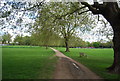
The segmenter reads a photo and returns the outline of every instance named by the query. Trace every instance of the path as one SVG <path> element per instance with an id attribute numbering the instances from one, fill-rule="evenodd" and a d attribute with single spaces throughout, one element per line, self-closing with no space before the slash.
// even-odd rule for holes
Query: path
<path id="1" fill-rule="evenodd" d="M 101 78 L 94 73 L 90 70 L 81 64 L 70 58 L 66 56 L 62 53 L 55 49 L 51 48 L 53 50 L 56 52 L 56 56 L 59 57 L 58 63 L 57 63 L 55 72 L 54 77 L 54 79 L 103 79 Z"/>

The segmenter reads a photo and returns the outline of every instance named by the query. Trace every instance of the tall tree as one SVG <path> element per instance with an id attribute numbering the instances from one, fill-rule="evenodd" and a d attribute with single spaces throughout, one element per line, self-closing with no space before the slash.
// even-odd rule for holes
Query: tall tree
<path id="1" fill-rule="evenodd" d="M 110 23 L 113 29 L 114 33 L 113 41 L 114 47 L 113 46 L 114 52 L 114 61 L 111 67 L 107 68 L 110 72 L 119 73 L 120 75 L 120 41 L 119 43 L 120 39 L 120 8 L 118 6 L 117 2 L 113 1 L 115 2 L 107 2 L 103 1 L 103 4 L 100 4 L 96 1 L 98 0 L 94 0 L 94 4 L 92 5 L 91 5 L 86 2 L 81 2 L 82 4 L 89 8 L 90 12 L 91 10 L 93 14 L 102 14 L 106 20 Z"/>
<path id="2" fill-rule="evenodd" d="M 70 15 L 66 16 L 66 12 L 70 12 L 75 10 L 76 9 L 80 6 L 79 3 L 65 3 L 59 2 L 61 3 L 57 3 L 53 2 L 55 3 L 48 3 L 45 5 L 43 7 L 40 11 L 39 13 L 40 15 L 38 19 L 37 18 L 37 23 L 40 23 L 38 24 L 39 26 L 37 27 L 44 27 L 43 30 L 45 27 L 50 30 L 49 28 L 50 28 L 55 32 L 60 34 L 64 39 L 66 49 L 66 53 L 67 52 L 71 51 L 69 49 L 69 41 L 71 37 L 71 36 L 75 34 L 77 29 L 81 28 L 86 24 L 88 24 L 89 18 L 88 19 L 88 14 L 80 15 L 77 13 L 72 14 L 72 12 Z"/>

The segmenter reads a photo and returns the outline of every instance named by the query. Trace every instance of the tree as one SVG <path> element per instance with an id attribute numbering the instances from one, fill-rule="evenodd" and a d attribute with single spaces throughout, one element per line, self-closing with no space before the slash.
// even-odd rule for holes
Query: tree
<path id="1" fill-rule="evenodd" d="M 18 35 L 14 38 L 14 42 L 18 44 L 18 45 L 22 45 L 23 44 L 22 40 L 22 36 Z"/>
<path id="2" fill-rule="evenodd" d="M 41 45 L 46 47 L 46 49 L 50 46 L 60 46 L 62 38 L 56 33 L 55 34 L 55 30 L 54 32 L 51 28 L 42 26 L 41 28 L 34 30 L 34 32 L 33 32 L 31 37 L 32 39 L 32 43 L 34 43 L 36 45 Z"/>
<path id="3" fill-rule="evenodd" d="M 7 33 L 3 35 L 2 38 L 2 44 L 6 44 L 6 43 L 10 44 L 11 38 L 12 36 L 8 33 Z"/>
<path id="4" fill-rule="evenodd" d="M 79 3 L 65 3 L 59 2 L 61 3 L 48 3 L 45 5 L 43 7 L 39 12 L 40 15 L 36 22 L 38 23 L 38 26 L 36 26 L 45 29 L 47 28 L 48 29 L 48 33 L 51 28 L 53 32 L 54 31 L 57 34 L 62 35 L 60 36 L 64 38 L 65 48 L 66 46 L 66 52 L 67 52 L 71 51 L 69 49 L 69 41 L 72 35 L 73 36 L 75 34 L 77 29 L 81 28 L 85 25 L 89 23 L 87 22 L 90 21 L 88 17 L 88 14 L 81 15 L 77 13 L 71 14 L 67 16 L 63 14 L 66 14 L 66 12 L 70 12 L 75 10 L 76 9 L 80 6 Z M 82 11 L 82 8 L 81 9 Z"/>
<path id="5" fill-rule="evenodd" d="M 77 21 L 74 22 L 74 20 L 72 21 L 72 19 L 70 17 L 66 19 L 59 20 L 59 22 L 57 23 L 57 25 L 59 28 L 58 30 L 59 30 L 62 37 L 64 38 L 65 47 L 66 47 L 66 52 L 69 52 L 70 50 L 69 50 L 69 41 L 70 41 L 70 39 L 75 32 L 77 27 L 78 28 L 77 25 L 75 22 Z M 75 17 L 73 17 L 73 20 Z M 67 21 L 66 20 L 67 20 Z M 59 23 L 59 24 L 58 23 Z M 60 30 L 59 29 L 60 29 Z"/>
<path id="6" fill-rule="evenodd" d="M 14 39 L 15 44 L 22 45 L 31 45 L 31 41 L 32 41 L 30 36 L 24 36 L 24 37 L 21 35 L 17 35 Z"/>
<path id="7" fill-rule="evenodd" d="M 47 47 L 45 48 L 48 49 L 49 44 L 50 46 L 51 41 L 54 41 L 52 40 L 53 32 L 51 29 L 45 27 L 41 29 L 40 32 L 40 36 L 39 36 L 41 39 L 43 45 Z"/>
<path id="8" fill-rule="evenodd" d="M 120 8 L 118 6 L 117 2 L 104 2 L 103 0 L 103 4 L 99 4 L 96 0 L 94 0 L 94 4 L 92 5 L 91 5 L 86 2 L 81 2 L 82 4 L 89 8 L 90 11 L 94 14 L 102 14 L 107 21 L 111 24 L 114 34 L 113 40 L 114 48 L 113 46 L 114 52 L 114 61 L 112 65 L 113 66 L 111 66 L 108 68 L 107 69 L 111 72 L 120 74 L 120 42 L 119 44 L 120 38 Z"/>
<path id="9" fill-rule="evenodd" d="M 30 45 L 31 43 L 31 38 L 28 36 L 24 36 L 26 37 L 22 37 L 23 46 L 24 45 Z"/>
<path id="10" fill-rule="evenodd" d="M 87 47 L 89 45 L 79 37 L 75 36 L 72 36 L 70 39 L 69 43 L 70 47 Z"/>
<path id="11" fill-rule="evenodd" d="M 100 47 L 100 42 L 93 42 L 93 47 L 98 48 Z"/>

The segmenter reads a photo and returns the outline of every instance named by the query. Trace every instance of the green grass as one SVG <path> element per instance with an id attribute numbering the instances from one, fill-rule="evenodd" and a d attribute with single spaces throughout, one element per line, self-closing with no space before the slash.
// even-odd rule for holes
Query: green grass
<path id="1" fill-rule="evenodd" d="M 44 47 L 36 47 L 20 46 L 6 46 L 2 48 L 2 57 L 3 63 L 2 72 L 3 70 L 2 77 L 4 79 L 48 79 L 52 78 L 53 73 L 54 71 L 57 58 L 52 56 L 55 54 L 51 49 L 46 50 Z"/>
<path id="2" fill-rule="evenodd" d="M 70 52 L 65 52 L 65 48 L 55 48 L 62 52 L 66 55 L 81 63 L 87 67 L 100 76 L 105 79 L 117 79 L 118 77 L 119 76 L 115 74 L 111 74 L 107 72 L 106 68 L 110 66 L 112 64 L 113 60 L 113 50 L 111 49 L 87 49 L 73 48 L 70 49 Z M 82 52 L 86 54 L 87 54 L 88 57 L 87 58 L 85 57 L 81 57 L 80 58 L 79 53 Z"/>

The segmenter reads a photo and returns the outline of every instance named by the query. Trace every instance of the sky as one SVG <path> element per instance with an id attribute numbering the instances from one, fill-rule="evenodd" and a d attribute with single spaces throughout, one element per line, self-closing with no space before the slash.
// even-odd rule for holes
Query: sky
<path id="1" fill-rule="evenodd" d="M 0 35 L 1 35 L 5 34 L 3 33 L 7 31 L 9 33 L 13 36 L 12 39 L 16 37 L 15 36 L 19 34 L 20 35 L 22 34 L 24 36 L 31 36 L 29 35 L 31 34 L 26 31 L 28 30 L 30 25 L 32 26 L 33 24 L 34 26 L 35 19 L 37 16 L 37 10 L 35 11 L 25 11 L 27 12 L 22 11 L 24 8 L 25 7 L 27 8 L 28 6 L 27 2 L 26 5 L 23 4 L 19 10 L 19 12 L 16 8 L 13 12 L 13 10 L 11 6 L 10 7 L 11 3 L 8 3 L 4 8 L 4 3 L 6 3 L 6 1 L 12 2 L 10 1 L 16 1 L 16 0 L 1 0 L 0 3 L 0 10 L 4 12 L 5 11 L 7 10 L 8 11 L 12 10 L 12 12 L 9 17 L 5 18 L 0 18 L 0 28 L 6 27 L 0 31 Z M 100 21 L 96 26 L 96 27 L 91 30 L 91 32 L 81 33 L 83 32 L 78 32 L 77 35 L 85 41 L 92 42 L 94 42 L 99 41 L 104 39 L 104 41 L 108 41 L 109 40 L 105 37 L 107 36 L 102 36 L 102 34 L 100 34 L 96 31 L 101 30 L 102 30 L 102 27 L 104 27 L 102 23 L 101 25 Z M 108 24 L 110 23 L 108 23 L 105 32 L 107 29 L 108 33 L 110 29 L 111 32 L 112 29 L 110 25 Z M 106 23 L 107 21 L 101 16 L 99 17 L 104 20 L 105 20 Z M 21 17 L 22 21 L 22 22 L 19 20 Z M 26 0 L 29 1 L 34 1 L 32 0 Z M 22 0 L 18 0 L 17 1 L 21 1 Z M 20 24 L 17 22 L 21 22 Z M 31 24 L 29 25 L 25 25 L 27 24 Z M 110 38 L 112 39 L 112 35 Z M 14 27 L 14 31 L 13 29 Z M 97 20 L 96 21 L 97 23 Z M 3 22 L 5 23 L 2 23 Z"/>

